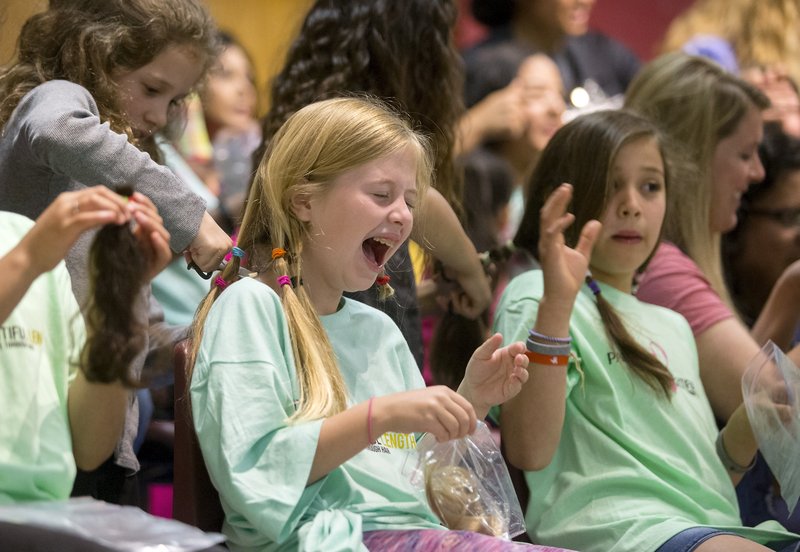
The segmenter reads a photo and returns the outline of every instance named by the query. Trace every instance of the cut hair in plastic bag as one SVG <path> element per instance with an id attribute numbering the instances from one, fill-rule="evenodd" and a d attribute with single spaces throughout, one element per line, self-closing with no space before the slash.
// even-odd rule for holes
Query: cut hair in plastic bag
<path id="1" fill-rule="evenodd" d="M 525 532 L 524 519 L 518 499 L 501 453 L 485 423 L 479 422 L 475 433 L 461 439 L 438 443 L 432 434 L 425 435 L 417 445 L 418 463 L 409 476 L 413 485 L 425 493 L 429 506 L 447 528 L 454 530 L 466 530 L 507 539 Z"/>
<path id="2" fill-rule="evenodd" d="M 85 497 L 62 501 L 25 503 L 5 506 L 0 506 L 0 521 L 49 528 L 74 535 L 116 551 L 133 552 L 193 552 L 211 547 L 225 540 L 223 535 L 216 533 L 206 533 L 195 527 L 173 520 L 153 516 L 133 506 L 119 506 Z"/>
<path id="3" fill-rule="evenodd" d="M 749 421 L 761 452 L 781 487 L 781 494 L 786 502 L 790 512 L 794 511 L 800 496 L 800 426 L 800 406 L 797 401 L 800 391 L 800 370 L 772 341 L 768 341 L 757 355 L 750 361 L 742 379 L 743 395 Z"/>

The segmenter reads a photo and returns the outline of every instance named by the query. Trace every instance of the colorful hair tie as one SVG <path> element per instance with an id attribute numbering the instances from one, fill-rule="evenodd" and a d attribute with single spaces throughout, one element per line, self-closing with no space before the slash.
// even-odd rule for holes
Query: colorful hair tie
<path id="1" fill-rule="evenodd" d="M 221 276 L 217 276 L 214 281 L 214 285 L 223 290 L 229 285 Z"/>
<path id="2" fill-rule="evenodd" d="M 272 251 L 272 260 L 276 260 L 275 259 L 284 257 L 286 253 L 286 250 L 282 248 L 274 248 Z"/>
<path id="3" fill-rule="evenodd" d="M 292 284 L 291 279 L 290 277 L 286 275 L 282 275 L 277 278 L 277 282 L 280 287 L 287 286 L 291 286 Z"/>
<path id="4" fill-rule="evenodd" d="M 376 282 L 378 285 L 383 286 L 388 285 L 391 279 L 392 278 L 388 275 L 386 274 L 382 274 L 377 277 Z"/>
<path id="5" fill-rule="evenodd" d="M 241 258 L 245 256 L 245 254 L 244 250 L 238 247 L 234 246 L 232 249 L 231 253 L 234 257 L 238 257 Z"/>
<path id="6" fill-rule="evenodd" d="M 586 278 L 586 282 L 592 293 L 596 296 L 600 295 L 601 290 L 597 282 L 592 277 L 591 273 L 587 273 Z"/>

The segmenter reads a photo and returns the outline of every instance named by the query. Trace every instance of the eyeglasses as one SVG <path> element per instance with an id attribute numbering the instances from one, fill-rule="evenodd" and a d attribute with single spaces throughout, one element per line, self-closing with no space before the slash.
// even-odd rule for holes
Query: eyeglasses
<path id="1" fill-rule="evenodd" d="M 776 221 L 781 225 L 788 228 L 797 226 L 800 227 L 800 207 L 796 208 L 770 209 L 746 208 L 745 211 L 748 215 L 763 216 Z"/>

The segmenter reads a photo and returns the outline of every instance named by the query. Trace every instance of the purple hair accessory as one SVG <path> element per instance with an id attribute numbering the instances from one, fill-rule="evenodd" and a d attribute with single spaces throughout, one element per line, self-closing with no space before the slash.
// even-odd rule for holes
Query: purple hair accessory
<path id="1" fill-rule="evenodd" d="M 277 282 L 279 286 L 283 287 L 284 286 L 291 286 L 292 284 L 291 279 L 290 277 L 286 275 L 282 275 L 277 278 Z"/>
<path id="2" fill-rule="evenodd" d="M 594 295 L 597 296 L 602 292 L 597 282 L 592 277 L 591 273 L 587 272 L 586 278 L 586 282 L 588 286 Z"/>

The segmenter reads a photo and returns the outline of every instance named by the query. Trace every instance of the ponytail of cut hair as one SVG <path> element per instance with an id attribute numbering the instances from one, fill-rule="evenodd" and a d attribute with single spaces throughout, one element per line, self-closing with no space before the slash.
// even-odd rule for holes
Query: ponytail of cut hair
<path id="1" fill-rule="evenodd" d="M 129 369 L 134 358 L 144 350 L 147 323 L 137 306 L 143 306 L 141 292 L 146 283 L 147 262 L 128 224 L 117 225 L 109 224 L 99 230 L 91 247 L 89 256 L 91 292 L 85 315 L 87 339 L 80 356 L 80 366 L 87 380 L 91 382 L 110 383 L 117 381 L 130 388 L 140 387 L 140 383 L 129 376 Z"/>

